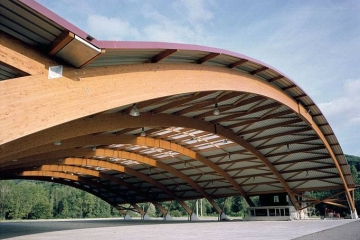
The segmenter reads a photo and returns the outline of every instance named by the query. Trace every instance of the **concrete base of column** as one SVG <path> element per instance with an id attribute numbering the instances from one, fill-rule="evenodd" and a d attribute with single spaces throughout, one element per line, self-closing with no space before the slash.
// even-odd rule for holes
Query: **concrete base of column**
<path id="1" fill-rule="evenodd" d="M 164 217 L 164 220 L 173 220 L 172 216 L 171 215 L 167 213 Z"/>
<path id="2" fill-rule="evenodd" d="M 356 209 L 353 211 L 351 211 L 351 218 L 354 219 L 358 219 L 358 215 Z"/>
<path id="3" fill-rule="evenodd" d="M 143 220 L 151 220 L 151 217 L 147 214 L 146 214 L 143 216 Z"/>
<path id="4" fill-rule="evenodd" d="M 195 213 L 192 213 L 190 216 L 190 221 L 198 221 L 199 219 Z"/>
<path id="5" fill-rule="evenodd" d="M 227 216 L 223 211 L 220 215 L 220 220 L 229 220 Z"/>
<path id="6" fill-rule="evenodd" d="M 128 214 L 127 213 L 124 217 L 124 220 L 131 220 L 133 218 Z"/>

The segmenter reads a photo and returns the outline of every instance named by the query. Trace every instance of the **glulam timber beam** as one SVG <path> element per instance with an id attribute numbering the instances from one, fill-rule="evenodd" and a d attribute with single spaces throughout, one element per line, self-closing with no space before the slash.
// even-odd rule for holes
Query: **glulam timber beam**
<path id="1" fill-rule="evenodd" d="M 70 180 L 74 182 L 84 182 L 88 184 L 98 185 L 95 182 L 91 184 L 90 180 L 87 180 L 75 175 L 73 175 L 66 173 L 62 172 L 50 171 L 49 170 L 45 171 L 39 170 L 41 171 L 25 171 L 19 174 L 20 177 L 35 177 L 33 178 L 41 177 L 61 179 L 65 179 L 63 180 L 68 181 Z M 116 207 L 117 203 L 111 202 L 105 195 L 100 198 L 107 202 L 114 207 Z M 143 215 L 145 214 L 140 207 L 139 207 L 134 203 L 129 203 L 134 206 L 135 210 L 136 208 L 140 214 Z M 166 213 L 166 210 L 162 208 L 158 209 L 161 210 L 159 211 L 164 210 Z M 90 193 L 93 194 L 95 193 L 87 191 Z M 73 187 L 78 188 L 77 186 L 73 186 Z M 115 192 L 112 193 L 116 196 Z M 100 196 L 96 195 L 94 195 L 98 197 Z"/>
<path id="2" fill-rule="evenodd" d="M 111 149 L 96 149 L 95 151 L 88 149 L 76 149 L 74 150 L 65 150 L 63 154 L 67 154 L 70 156 L 97 156 L 116 157 L 128 159 L 140 162 L 146 164 L 150 166 L 159 168 L 164 170 L 176 176 L 186 182 L 195 189 L 215 207 L 220 214 L 222 211 L 221 209 L 211 197 L 195 182 L 190 178 L 176 169 L 161 162 L 148 157 L 143 156 L 139 154 L 131 153 L 124 151 L 115 150 Z M 245 197 L 245 193 L 237 183 L 227 174 L 220 168 L 211 162 L 200 155 L 198 155 L 194 152 L 187 152 L 187 154 L 197 158 L 204 163 L 211 165 L 210 167 L 214 168 L 226 177 L 226 179 L 232 183 L 239 192 Z M 119 170 L 124 173 L 125 167 L 115 165 L 117 164 L 104 163 L 110 169 Z M 132 170 L 128 169 L 132 175 L 139 175 L 142 173 Z M 51 156 L 52 158 L 57 157 L 59 158 L 62 157 L 61 152 L 60 155 L 53 156 L 49 155 L 43 156 L 45 159 Z M 180 149 L 180 146 L 172 146 L 180 151 L 185 152 L 185 149 Z M 168 142 L 163 141 L 161 144 L 166 145 L 172 145 Z M 141 144 L 145 142 L 141 141 L 137 142 Z M 146 142 L 151 142 L 150 138 Z M 152 143 L 156 145 L 156 142 Z M 144 175 L 142 178 L 146 178 Z M 179 149 L 176 148 L 179 147 Z"/>
<path id="3" fill-rule="evenodd" d="M 201 58 L 196 61 L 194 61 L 198 64 L 202 64 L 220 55 L 220 53 L 209 53 L 209 54 Z"/>
<path id="4" fill-rule="evenodd" d="M 6 120 L 0 119 L 0 130 L 13 129 L 11 133 L 7 131 L 0 131 L 1 146 L 2 150 L 0 158 L 17 152 L 18 144 L 23 142 L 24 150 L 59 140 L 54 138 L 66 135 L 60 126 L 64 127 L 73 120 L 118 107 L 161 97 L 179 94 L 187 92 L 214 91 L 221 89 L 228 91 L 248 92 L 264 96 L 281 103 L 287 107 L 311 127 L 325 144 L 340 172 L 344 187 L 348 190 L 346 182 L 335 155 L 323 134 L 304 107 L 293 98 L 274 86 L 255 76 L 225 68 L 195 64 L 145 64 L 141 65 L 133 65 L 106 67 L 102 67 L 87 69 L 77 84 L 69 84 L 80 78 L 71 71 L 65 71 L 62 77 L 47 84 L 43 82 L 48 82 L 45 74 L 34 77 L 26 77 L 14 79 L 10 84 L 23 84 L 30 81 L 34 81 L 34 87 L 24 89 L 23 95 L 8 99 L 5 93 L 0 95 L 0 103 L 12 102 L 12 106 L 5 104 L 5 109 Z M 266 163 L 279 178 L 291 196 L 291 190 L 268 159 L 249 143 L 244 140 L 235 140 L 239 143 L 249 149 L 253 154 Z M 31 142 L 31 138 L 39 134 L 43 134 L 48 131 L 43 129 L 60 130 L 64 133 L 42 136 L 40 141 Z M 33 113 L 27 116 L 28 120 L 28 125 L 19 125 L 23 111 Z M 35 106 L 39 106 L 33 101 L 49 102 L 50 104 L 39 111 Z M 147 81 L 137 81 L 136 87 L 133 82 L 137 79 L 147 79 Z M 35 92 L 37 98 L 27 98 Z M 183 83 L 177 88 L 172 87 L 179 82 Z M 347 190 L 347 196 L 351 201 L 351 194 Z M 61 108 L 63 115 L 56 114 Z M 68 99 L 69 93 L 75 97 Z M 4 83 L 0 83 L 0 89 L 2 89 Z M 44 94 L 49 92 L 50 87 L 52 94 Z M 104 104 L 97 104 L 100 100 Z M 149 88 L 153 91 L 144 91 Z M 188 126 L 196 129 L 196 126 Z M 128 92 L 134 93 L 129 96 Z"/>
<path id="5" fill-rule="evenodd" d="M 192 150 L 182 146 L 176 143 L 171 143 L 171 142 L 159 139 L 155 139 L 146 137 L 137 137 L 137 145 L 140 145 L 152 147 L 158 147 L 176 152 L 180 154 L 196 160 L 202 162 L 206 166 L 212 169 L 221 176 L 225 179 L 238 191 L 241 196 L 243 196 L 250 206 L 253 205 L 252 201 L 247 197 L 245 191 L 241 187 L 227 172 L 222 169 L 217 165 L 201 155 Z"/>
<path id="6" fill-rule="evenodd" d="M 222 209 L 218 205 L 207 192 L 206 192 L 194 181 L 186 175 L 174 168 L 160 161 L 158 161 L 149 157 L 143 156 L 142 155 L 125 151 L 108 149 L 98 149 L 93 153 L 95 157 L 96 156 L 102 156 L 115 157 L 127 159 L 137 161 L 148 165 L 154 167 L 162 169 L 172 174 L 187 183 L 195 189 L 215 207 L 219 214 L 222 213 Z"/>
<path id="7" fill-rule="evenodd" d="M 65 30 L 51 43 L 50 48 L 49 55 L 53 56 L 54 55 L 58 52 L 75 38 L 75 34 L 69 31 Z"/>
<path id="8" fill-rule="evenodd" d="M 87 69 L 80 76 L 81 80 L 77 82 L 79 75 L 76 70 L 67 70 L 63 73 L 63 77 L 49 81 L 46 74 L 34 77 L 26 77 L 14 79 L 5 86 L 3 82 L 0 82 L 0 89 L 7 89 L 12 91 L 0 91 L 0 102 L 4 104 L 4 115 L 7 115 L 7 120 L 0 118 L 1 122 L 0 129 L 15 129 L 11 133 L 4 131 L 0 131 L 0 144 L 5 143 L 30 134 L 76 119 L 119 107 L 161 97 L 189 92 L 216 91 L 220 88 L 226 90 L 233 91 L 250 92 L 282 102 L 287 98 L 291 103 L 291 107 L 295 112 L 299 111 L 297 103 L 278 89 L 254 76 L 224 68 L 194 64 L 144 64 L 142 65 L 134 65 L 102 67 Z M 27 125 L 15 124 L 20 122 L 24 112 L 32 112 L 27 117 Z M 147 81 L 141 81 L 134 85 L 135 79 L 147 79 Z M 45 102 L 49 103 L 41 109 L 37 107 Z M 179 82 L 183 83 L 177 88 L 172 87 Z M 141 89 L 150 89 L 153 91 L 145 91 Z M 196 84 L 196 80 L 203 79 Z M 32 81 L 32 86 L 27 84 Z M 56 114 L 61 110 L 62 114 Z M 239 80 L 243 84 L 238 84 Z M 129 92 L 134 93 L 129 96 Z M 98 104 L 99 100 L 103 104 Z"/>
<path id="9" fill-rule="evenodd" d="M 47 56 L 31 46 L 26 44 L 19 40 L 1 31 L 0 32 L 0 62 L 1 62 L 8 66 L 21 71 L 30 75 L 38 75 L 47 74 L 49 66 L 60 65 L 55 61 L 47 57 Z"/>
<path id="10" fill-rule="evenodd" d="M 97 171 L 81 167 L 62 165 L 42 165 L 39 170 L 44 172 L 48 171 L 57 172 L 67 172 L 76 173 L 76 175 L 82 175 L 82 174 L 91 176 L 102 179 L 102 178 L 120 185 L 125 186 L 132 191 L 136 192 L 138 194 L 143 197 L 147 201 L 151 202 L 154 206 L 158 208 L 163 215 L 167 215 L 167 210 L 164 209 L 159 203 L 154 200 L 148 195 L 141 191 L 137 188 L 123 180 L 116 178 L 104 173 Z M 131 203 L 130 199 L 127 199 L 128 202 Z M 126 195 L 121 197 L 126 198 Z M 79 181 L 83 181 L 81 178 Z M 117 193 L 114 192 L 116 196 Z"/>
<path id="11" fill-rule="evenodd" d="M 169 189 L 167 187 L 153 179 L 143 174 L 128 167 L 126 167 L 116 164 L 99 160 L 90 159 L 84 158 L 66 158 L 62 163 L 62 164 L 67 165 L 73 165 L 80 166 L 90 164 L 93 166 L 98 167 L 111 169 L 119 172 L 128 174 L 129 175 L 134 176 L 147 182 L 157 187 L 162 190 L 171 197 L 179 203 L 185 210 L 189 215 L 192 213 L 192 210 L 178 197 Z"/>
<path id="12" fill-rule="evenodd" d="M 242 64 L 246 63 L 247 62 L 249 61 L 246 59 L 241 59 L 228 65 L 227 67 L 231 69 L 241 65 Z"/>
<path id="13" fill-rule="evenodd" d="M 117 114 L 110 114 L 98 115 L 90 119 L 91 118 L 82 119 L 89 123 L 82 122 L 82 124 L 76 124 L 72 127 L 65 127 L 69 130 L 65 132 L 59 129 L 61 131 L 51 134 L 47 134 L 37 140 L 44 141 L 46 137 L 56 137 L 56 139 L 63 139 L 70 138 L 70 136 L 66 137 L 65 136 L 61 137 L 58 135 L 68 135 L 71 133 L 71 137 L 86 135 L 92 132 L 108 131 L 105 129 L 114 129 L 119 128 L 116 126 L 131 127 L 141 127 L 146 125 L 153 126 L 173 127 L 171 126 L 189 127 L 213 133 L 216 133 L 233 141 L 240 145 L 256 156 L 258 158 L 265 163 L 266 166 L 272 171 L 282 184 L 291 197 L 291 191 L 286 182 L 269 160 L 259 151 L 245 140 L 237 136 L 236 134 L 221 127 L 214 129 L 213 125 L 205 122 L 184 117 L 162 114 L 153 115 L 144 113 L 139 117 L 132 117 L 128 115 L 121 115 L 121 117 Z"/>
<path id="14" fill-rule="evenodd" d="M 153 57 L 146 61 L 144 62 L 147 63 L 157 63 L 162 60 L 174 53 L 178 51 L 177 49 L 167 49 Z"/>
<path id="15" fill-rule="evenodd" d="M 81 183 L 83 182 L 68 181 L 68 179 L 56 178 L 52 178 L 48 176 L 40 176 L 38 177 L 30 176 L 8 175 L 2 175 L 2 179 L 5 180 L 16 179 L 33 180 L 49 182 L 53 182 L 64 185 L 76 188 L 86 192 L 95 196 L 106 202 L 107 202 L 112 206 L 116 208 L 115 203 L 113 202 L 109 202 L 109 199 L 104 195 L 99 192 L 95 191 L 91 188 L 86 187 Z M 124 215 L 126 214 L 123 210 L 119 212 Z"/>

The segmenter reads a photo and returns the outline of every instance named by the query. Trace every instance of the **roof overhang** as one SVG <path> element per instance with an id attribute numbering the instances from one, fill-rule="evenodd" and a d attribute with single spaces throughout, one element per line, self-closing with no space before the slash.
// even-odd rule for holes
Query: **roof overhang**
<path id="1" fill-rule="evenodd" d="M 83 189 L 99 188 L 104 190 L 94 193 L 114 205 L 131 202 L 158 201 L 177 200 L 186 208 L 183 200 L 205 197 L 216 206 L 212 199 L 227 196 L 242 195 L 251 203 L 248 197 L 252 195 L 286 192 L 297 205 L 297 193 L 314 190 L 337 189 L 344 191 L 351 200 L 349 191 L 355 187 L 349 166 L 338 142 L 329 124 L 315 103 L 294 81 L 269 65 L 243 55 L 220 49 L 184 44 L 149 42 L 98 41 L 34 1 L 10 0 L 1 2 L 1 38 L 0 50 L 4 57 L 0 61 L 0 87 L 3 91 L 0 98 L 5 118 L 1 118 L 0 145 L 0 170 L 2 178 L 28 178 L 71 182 Z M 57 65 L 64 65 L 64 72 L 56 79 L 48 80 L 48 68 Z M 134 106 L 139 112 L 139 116 L 134 116 Z M 128 193 L 116 195 L 117 191 Z"/>

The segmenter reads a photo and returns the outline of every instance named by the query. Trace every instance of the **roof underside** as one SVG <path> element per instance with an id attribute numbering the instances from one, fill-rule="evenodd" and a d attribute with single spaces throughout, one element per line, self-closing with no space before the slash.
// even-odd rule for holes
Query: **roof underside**
<path id="1" fill-rule="evenodd" d="M 127 64 L 186 63 L 216 66 L 243 72 L 275 86 L 306 108 L 328 142 L 336 158 L 332 158 L 327 148 L 316 132 L 297 114 L 280 102 L 253 93 L 229 91 L 195 92 L 160 98 L 136 103 L 142 117 L 148 114 L 160 114 L 199 119 L 225 128 L 243 139 L 268 159 L 288 185 L 293 192 L 300 192 L 325 189 L 345 189 L 335 162 L 337 160 L 348 187 L 353 187 L 354 183 L 349 167 L 339 144 L 330 126 L 320 110 L 306 93 L 290 79 L 280 72 L 265 64 L 245 56 L 223 50 L 182 44 L 98 41 L 32 1 L 27 2 L 11 0 L 0 2 L 0 30 L 50 56 L 54 59 L 60 59 L 71 67 L 82 68 L 113 66 Z M 266 193 L 287 192 L 275 173 L 261 160 L 243 146 L 214 132 L 208 132 L 193 128 L 175 126 L 144 126 L 144 128 L 130 128 L 110 129 L 104 132 L 94 132 L 77 140 L 71 139 L 63 139 L 56 153 L 46 153 L 43 158 L 40 151 L 36 157 L 27 156 L 0 163 L 3 173 L 12 173 L 7 177 L 22 177 L 45 180 L 52 178 L 60 182 L 72 182 L 74 186 L 84 189 L 92 189 L 92 192 L 114 204 L 133 202 L 145 202 L 151 199 L 159 201 L 200 198 L 204 196 L 182 176 L 184 175 L 214 198 L 239 195 L 239 190 L 221 173 L 225 171 L 248 196 Z M 27 74 L 0 61 L 0 80 L 9 81 Z M 148 143 L 140 139 L 153 139 L 183 147 L 190 151 L 176 151 L 172 148 L 139 143 Z M 107 115 L 130 112 L 133 105 L 124 105 L 98 114 Z M 138 144 L 128 143 L 121 140 L 122 136 L 138 138 Z M 145 157 L 165 165 L 155 165 L 140 161 Z M 219 116 L 213 114 L 215 101 L 220 112 Z M 112 142 L 107 140 L 102 143 L 101 139 L 115 138 Z M 198 154 L 200 158 L 194 158 L 189 152 Z M 217 171 L 212 165 L 218 166 L 222 171 Z M 92 142 L 88 138 L 101 140 Z M 163 189 L 171 190 L 172 194 Z"/>

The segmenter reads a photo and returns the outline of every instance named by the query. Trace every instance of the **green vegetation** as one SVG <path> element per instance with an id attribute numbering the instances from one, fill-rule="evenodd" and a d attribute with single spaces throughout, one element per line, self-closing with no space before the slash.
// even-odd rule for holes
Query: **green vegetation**
<path id="1" fill-rule="evenodd" d="M 87 218 L 120 216 L 119 212 L 108 204 L 100 199 L 86 192 L 70 187 L 54 183 L 33 181 L 8 180 L 6 181 L 0 181 L 0 219 L 38 219 L 61 218 Z"/>
<path id="2" fill-rule="evenodd" d="M 5 181 L 0 181 L 0 219 L 40 219 L 63 218 L 97 218 L 116 217 L 121 216 L 120 212 L 104 201 L 84 191 L 56 183 L 24 180 L 7 180 Z M 224 206 L 225 211 L 233 216 L 243 216 L 247 207 L 246 203 L 241 197 L 238 196 L 229 198 L 216 200 L 220 206 Z M 171 209 L 171 216 L 178 217 L 187 215 L 183 208 L 175 201 L 171 202 L 166 202 L 162 203 L 165 209 Z M 215 210 L 209 202 L 205 198 L 202 202 L 203 216 L 216 216 Z M 160 217 L 162 214 L 153 205 L 143 204 L 139 204 L 140 207 L 146 210 L 151 217 Z M 187 201 L 188 206 L 192 209 L 195 209 L 195 201 Z M 133 216 L 140 216 L 133 212 L 128 212 Z M 129 205 L 124 205 L 125 209 Z M 201 207 L 199 204 L 199 214 Z"/>
<path id="3" fill-rule="evenodd" d="M 360 157 L 353 156 L 349 155 L 345 155 L 348 162 L 350 166 L 350 169 L 354 179 L 355 183 L 355 184 L 360 185 Z M 358 187 L 355 191 L 355 204 L 357 211 L 358 215 L 360 212 L 360 190 Z"/>
<path id="4" fill-rule="evenodd" d="M 0 181 L 0 219 L 39 219 L 62 218 L 87 218 L 116 217 L 121 216 L 120 212 L 102 200 L 86 192 L 71 187 L 49 182 L 14 180 L 8 180 L 4 181 Z M 217 199 L 217 203 L 224 208 L 225 212 L 230 216 L 244 216 L 246 212 L 247 204 L 241 196 Z M 348 161 L 356 184 L 360 184 L 360 157 L 345 155 Z M 170 209 L 172 216 L 177 217 L 187 215 L 183 208 L 175 201 L 171 202 L 166 202 L 162 203 L 165 209 Z M 204 199 L 202 205 L 203 216 L 216 216 L 216 211 L 208 201 Z M 153 205 L 143 204 L 139 204 L 141 208 L 145 209 L 151 217 L 158 217 L 162 215 Z M 319 199 L 332 195 L 332 191 L 324 191 L 320 192 L 311 192 L 310 195 Z M 360 189 L 355 190 L 355 200 L 358 214 L 360 212 Z M 195 201 L 185 201 L 191 209 L 195 209 Z M 316 207 L 319 214 L 323 212 L 324 205 L 319 204 Z M 135 216 L 139 216 L 135 213 L 131 211 L 130 215 Z M 199 214 L 201 207 L 199 206 Z"/>

